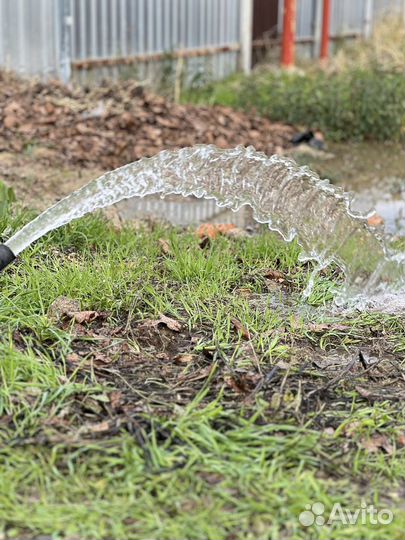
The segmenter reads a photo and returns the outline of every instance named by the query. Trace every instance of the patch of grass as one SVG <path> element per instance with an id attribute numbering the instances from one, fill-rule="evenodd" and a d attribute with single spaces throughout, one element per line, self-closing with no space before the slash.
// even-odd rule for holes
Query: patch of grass
<path id="1" fill-rule="evenodd" d="M 254 111 L 275 121 L 279 121 L 321 130 L 331 140 L 358 140 L 399 141 L 403 135 L 404 123 L 403 103 L 405 98 L 405 80 L 402 73 L 388 72 L 370 69 L 359 69 L 353 68 L 342 72 L 330 73 L 320 70 L 312 70 L 301 73 L 276 72 L 268 70 L 260 70 L 247 77 L 239 75 L 199 90 L 191 90 L 185 95 L 185 99 L 194 103 L 203 103 L 224 105 L 247 111 Z"/>
<path id="2" fill-rule="evenodd" d="M 301 299 L 313 266 L 299 262 L 299 246 L 285 243 L 267 231 L 251 238 L 218 238 L 202 249 L 194 233 L 160 226 L 136 231 L 128 227 L 118 232 L 100 216 L 94 214 L 53 233 L 22 254 L 20 260 L 0 275 L 1 300 L 0 309 L 0 532 L 10 538 L 52 535 L 56 537 L 197 539 L 296 538 L 402 538 L 405 520 L 401 499 L 404 484 L 405 418 L 402 402 L 403 383 L 404 318 L 378 314 L 328 315 L 324 308 L 338 286 L 339 275 L 333 268 L 318 276 L 309 305 Z M 354 512 L 363 502 L 394 512 L 394 520 L 388 525 L 365 523 L 346 525 L 337 522 L 306 528 L 297 518 L 309 503 L 322 502 L 327 516 L 336 503 Z M 71 316 L 53 319 L 48 308 L 61 296 L 80 301 L 80 309 L 106 313 L 87 323 L 76 323 Z M 179 332 L 158 322 L 161 312 L 181 323 Z M 357 359 L 361 349 L 370 367 L 366 371 Z M 160 238 L 167 240 L 170 252 L 162 252 Z"/>

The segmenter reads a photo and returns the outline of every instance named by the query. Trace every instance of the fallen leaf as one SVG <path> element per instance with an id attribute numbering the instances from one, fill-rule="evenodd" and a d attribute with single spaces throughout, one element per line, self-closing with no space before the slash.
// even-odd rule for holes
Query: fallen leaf
<path id="1" fill-rule="evenodd" d="M 95 311 L 79 311 L 75 312 L 72 312 L 65 314 L 71 316 L 71 317 L 77 324 L 89 323 L 95 320 L 100 317 L 100 313 Z"/>
<path id="2" fill-rule="evenodd" d="M 173 330 L 173 332 L 180 332 L 181 328 L 181 324 L 177 321 L 160 313 L 159 315 L 159 319 L 148 319 L 141 324 L 141 328 L 157 328 L 161 324 L 165 325 L 169 330 Z"/>
<path id="3" fill-rule="evenodd" d="M 86 426 L 89 432 L 94 433 L 102 433 L 110 430 L 110 422 L 106 420 L 98 423 L 92 424 Z"/>
<path id="4" fill-rule="evenodd" d="M 242 378 L 238 379 L 232 376 L 226 376 L 225 378 L 224 376 L 224 381 L 235 393 L 240 394 L 245 394 L 249 392 L 250 390 L 246 385 L 244 380 Z"/>
<path id="5" fill-rule="evenodd" d="M 236 330 L 241 334 L 243 338 L 247 340 L 251 340 L 251 335 L 249 332 L 238 319 L 234 318 L 230 320 L 231 321 Z"/>
<path id="6" fill-rule="evenodd" d="M 164 315 L 165 314 L 160 314 L 159 317 L 159 321 L 158 319 L 157 324 L 163 324 L 172 331 L 179 332 L 181 331 L 181 323 L 171 318 Z"/>
<path id="7" fill-rule="evenodd" d="M 366 398 L 371 397 L 369 396 L 373 394 L 372 393 L 371 391 L 360 386 L 356 386 L 355 389 L 361 397 Z"/>
<path id="8" fill-rule="evenodd" d="M 265 278 L 276 281 L 277 282 L 282 283 L 286 281 L 286 277 L 282 272 L 275 270 L 269 269 L 265 271 L 264 276 Z"/>
<path id="9" fill-rule="evenodd" d="M 371 438 L 367 439 L 361 439 L 361 445 L 367 452 L 371 453 L 375 453 L 379 451 L 379 450 L 383 450 L 387 455 L 392 455 L 394 449 L 392 445 L 386 436 L 381 434 L 374 434 Z"/>
<path id="10" fill-rule="evenodd" d="M 211 364 L 200 370 L 196 373 L 190 376 L 182 376 L 178 378 L 177 382 L 180 383 L 186 381 L 189 383 L 204 379 L 208 377 L 216 370 L 216 366 L 215 364 Z"/>
<path id="11" fill-rule="evenodd" d="M 359 421 L 351 421 L 344 427 L 343 431 L 346 437 L 350 438 L 354 437 L 358 430 L 361 424 Z"/>
<path id="12" fill-rule="evenodd" d="M 196 234 L 201 238 L 207 237 L 213 240 L 220 235 L 225 235 L 237 227 L 233 224 L 219 224 L 203 223 L 197 228 Z"/>
<path id="13" fill-rule="evenodd" d="M 162 252 L 167 255 L 171 253 L 171 249 L 169 241 L 162 238 L 160 238 L 158 242 L 160 246 Z"/>
<path id="14" fill-rule="evenodd" d="M 367 224 L 371 227 L 378 227 L 383 225 L 384 224 L 384 220 L 379 214 L 375 213 L 367 219 Z"/>
<path id="15" fill-rule="evenodd" d="M 174 362 L 177 364 L 187 364 L 191 362 L 195 359 L 195 355 L 189 354 L 183 354 L 175 357 Z"/>

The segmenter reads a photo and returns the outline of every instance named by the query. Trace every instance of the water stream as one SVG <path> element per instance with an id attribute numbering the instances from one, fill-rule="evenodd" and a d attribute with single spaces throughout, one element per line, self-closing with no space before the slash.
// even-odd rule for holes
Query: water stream
<path id="1" fill-rule="evenodd" d="M 105 174 L 65 198 L 44 212 L 14 235 L 6 244 L 16 255 L 46 233 L 88 213 L 132 197 L 145 197 L 151 194 L 193 196 L 198 198 L 213 199 L 218 206 L 229 208 L 236 211 L 245 205 L 249 205 L 257 222 L 267 224 L 269 228 L 281 234 L 287 242 L 296 237 L 302 248 L 302 258 L 316 260 L 319 270 L 334 262 L 344 270 L 346 277 L 346 293 L 366 296 L 386 290 L 395 291 L 405 283 L 404 265 L 398 257 L 389 254 L 381 239 L 368 229 L 364 219 L 351 210 L 349 197 L 340 189 L 332 186 L 305 167 L 300 167 L 292 160 L 275 155 L 269 157 L 251 147 L 239 147 L 228 150 L 221 150 L 212 145 L 202 145 L 174 151 L 164 151 L 151 158 L 145 158 Z"/>

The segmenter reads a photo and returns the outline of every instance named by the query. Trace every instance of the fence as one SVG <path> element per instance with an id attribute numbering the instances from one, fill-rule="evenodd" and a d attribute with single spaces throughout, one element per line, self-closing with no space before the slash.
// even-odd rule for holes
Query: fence
<path id="1" fill-rule="evenodd" d="M 46 78 L 58 77 L 66 81 L 73 76 L 84 78 L 115 75 L 120 71 L 127 75 L 147 77 L 150 71 L 157 71 L 156 66 L 175 61 L 175 70 L 187 63 L 188 73 L 195 77 L 203 70 L 217 78 L 223 77 L 237 70 L 241 45 L 241 0 L 34 0 L 0 0 L 0 66 L 25 75 L 40 75 Z"/>
<path id="2" fill-rule="evenodd" d="M 405 15 L 405 0 L 331 0 L 331 41 L 335 42 L 360 36 L 369 36 L 373 25 L 379 18 L 388 13 L 395 13 Z M 322 0 L 297 0 L 296 36 L 298 44 L 297 50 L 299 55 L 307 57 L 318 57 L 322 11 Z M 282 33 L 283 0 L 279 0 L 278 19 L 278 32 Z"/>
<path id="3" fill-rule="evenodd" d="M 257 9 L 258 0 L 0 0 L 0 66 L 25 75 L 39 75 L 44 78 L 59 78 L 66 81 L 73 77 L 86 80 L 119 75 L 145 78 L 186 76 L 194 79 L 204 73 L 204 77 L 221 78 L 235 71 L 241 66 L 249 68 L 252 36 L 251 23 L 251 11 Z M 405 0 L 332 0 L 332 38 L 368 33 L 372 20 L 385 10 L 404 9 Z M 322 4 L 322 0 L 297 0 L 297 37 L 302 55 L 316 55 Z M 275 19 L 280 33 L 284 0 L 273 1 Z"/>

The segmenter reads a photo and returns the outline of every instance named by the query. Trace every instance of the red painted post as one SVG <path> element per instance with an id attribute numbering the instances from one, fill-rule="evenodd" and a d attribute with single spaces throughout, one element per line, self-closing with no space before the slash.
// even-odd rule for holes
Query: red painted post
<path id="1" fill-rule="evenodd" d="M 281 62 L 282 66 L 287 68 L 294 66 L 295 56 L 295 39 L 296 17 L 296 0 L 284 0 L 283 24 L 282 43 L 282 47 Z"/>
<path id="2" fill-rule="evenodd" d="M 329 56 L 329 48 L 330 26 L 331 8 L 331 4 L 330 0 L 323 0 L 323 4 L 322 27 L 321 40 L 320 59 L 326 61 Z"/>

